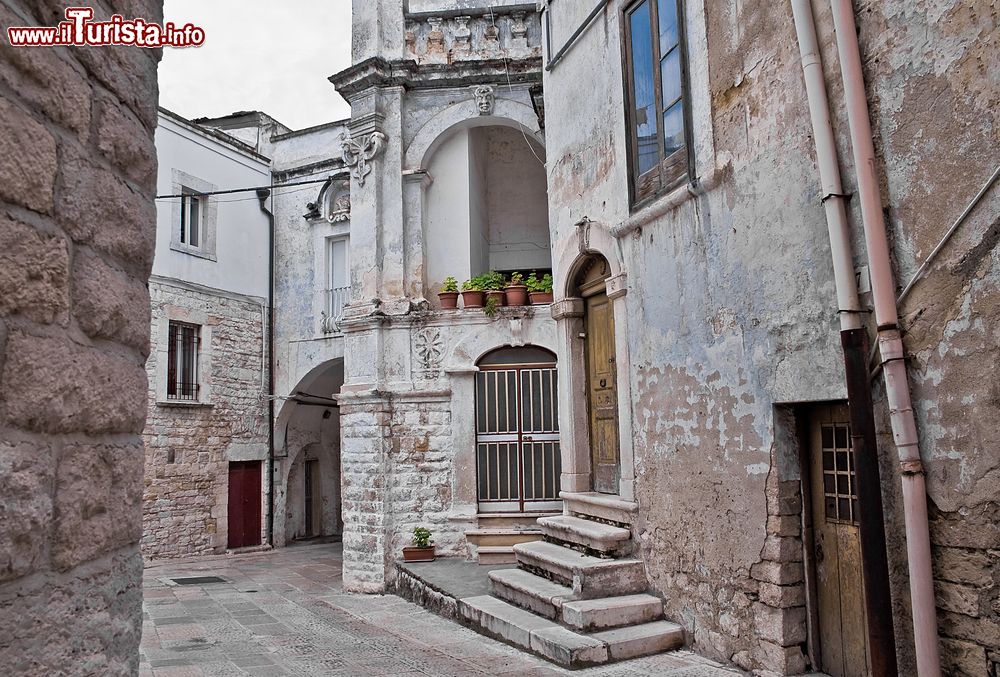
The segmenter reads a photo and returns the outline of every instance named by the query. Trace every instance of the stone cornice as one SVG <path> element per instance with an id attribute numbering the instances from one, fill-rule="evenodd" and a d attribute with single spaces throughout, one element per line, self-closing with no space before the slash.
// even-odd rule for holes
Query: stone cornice
<path id="1" fill-rule="evenodd" d="M 410 90 L 431 89 L 487 84 L 506 85 L 508 81 L 517 84 L 534 84 L 542 82 L 542 59 L 537 57 L 518 59 L 488 59 L 442 64 L 419 64 L 413 60 L 398 60 L 390 61 L 377 57 L 373 57 L 331 76 L 329 80 L 343 97 L 349 100 L 357 94 L 371 88 L 400 86 Z"/>

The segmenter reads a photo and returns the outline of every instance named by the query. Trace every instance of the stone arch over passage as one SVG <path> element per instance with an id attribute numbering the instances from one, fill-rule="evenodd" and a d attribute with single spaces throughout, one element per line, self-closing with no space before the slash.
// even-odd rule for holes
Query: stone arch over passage
<path id="1" fill-rule="evenodd" d="M 553 352 L 538 346 L 527 345 L 519 347 L 502 347 L 486 353 L 478 361 L 475 383 L 476 478 L 478 513 L 527 513 L 556 511 L 560 509 L 559 491 L 561 471 L 561 456 L 559 433 L 557 357 Z"/>
<path id="2" fill-rule="evenodd" d="M 322 537 L 339 537 L 343 531 L 343 518 L 341 506 L 340 416 L 335 397 L 344 382 L 343 358 L 338 358 L 324 363 L 311 370 L 287 396 L 276 422 L 276 447 L 279 451 L 280 466 L 276 468 L 275 525 L 275 545 L 285 545 L 294 540 Z"/>

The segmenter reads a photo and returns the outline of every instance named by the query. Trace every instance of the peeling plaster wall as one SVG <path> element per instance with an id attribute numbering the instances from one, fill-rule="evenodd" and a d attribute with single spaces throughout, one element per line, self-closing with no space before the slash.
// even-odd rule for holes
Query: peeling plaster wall
<path id="1" fill-rule="evenodd" d="M 708 190 L 700 197 L 672 196 L 679 206 L 639 218 L 640 226 L 606 255 L 620 256 L 628 276 L 629 346 L 642 552 L 651 582 L 666 597 L 667 615 L 685 624 L 696 651 L 748 667 L 792 674 L 805 666 L 791 622 L 800 606 L 764 598 L 797 585 L 794 530 L 784 533 L 784 518 L 796 511 L 798 468 L 780 460 L 773 409 L 781 403 L 843 399 L 845 394 L 831 263 L 797 45 L 788 3 L 688 4 L 687 19 L 698 174 Z M 997 612 L 997 391 L 994 379 L 980 376 L 998 361 L 997 197 L 988 197 L 903 306 L 930 497 L 938 509 L 933 526 L 937 562 L 969 561 L 957 575 L 940 568 L 939 600 L 945 661 L 955 673 L 986 674 L 987 652 L 997 652 L 1000 636 Z M 885 159 L 883 184 L 898 271 L 912 272 L 991 172 L 999 154 L 994 110 L 998 88 L 985 69 L 998 41 L 996 11 L 971 2 L 871 3 L 857 7 L 879 148 Z M 554 249 L 572 251 L 579 236 L 574 225 L 585 216 L 605 232 L 634 216 L 629 212 L 619 17 L 615 1 L 545 80 L 550 224 Z M 883 477 L 902 673 L 912 670 L 899 481 L 891 439 L 882 439 Z M 825 3 L 815 4 L 847 192 L 854 189 L 831 22 Z M 553 7 L 553 45 L 581 21 Z M 857 262 L 866 263 L 855 212 Z M 556 288 L 567 289 L 566 270 L 558 270 Z"/>

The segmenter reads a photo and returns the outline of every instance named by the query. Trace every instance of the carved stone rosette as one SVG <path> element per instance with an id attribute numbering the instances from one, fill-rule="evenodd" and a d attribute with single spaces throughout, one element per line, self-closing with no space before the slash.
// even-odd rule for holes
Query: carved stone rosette
<path id="1" fill-rule="evenodd" d="M 444 341 L 440 330 L 433 328 L 425 328 L 418 331 L 413 337 L 413 345 L 418 371 L 429 377 L 435 377 L 441 369 L 445 351 Z"/>
<path id="2" fill-rule="evenodd" d="M 358 182 L 358 186 L 364 186 L 367 176 L 372 170 L 370 162 L 384 150 L 387 139 L 386 135 L 379 131 L 374 131 L 357 139 L 349 137 L 343 132 L 340 136 L 342 147 L 342 155 L 345 165 L 351 168 L 351 174 Z"/>

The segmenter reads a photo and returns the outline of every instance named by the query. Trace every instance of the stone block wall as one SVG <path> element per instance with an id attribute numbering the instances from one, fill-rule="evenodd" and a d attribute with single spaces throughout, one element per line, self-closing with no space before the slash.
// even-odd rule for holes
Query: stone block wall
<path id="1" fill-rule="evenodd" d="M 157 97 L 156 72 L 160 51 L 127 48 L 53 49 L 16 49 L 0 39 L 0 638 L 0 664 L 13 674 L 124 675 L 137 673 L 141 618 L 141 485 L 143 457 L 140 435 L 145 418 L 145 362 L 148 350 L 148 295 L 144 285 L 151 267 L 155 226 L 155 153 L 153 145 Z M 0 26 L 53 25 L 62 15 L 62 4 L 0 1 Z M 153 21 L 161 21 L 161 2 L 131 2 L 130 9 Z"/>
<path id="2" fill-rule="evenodd" d="M 154 279 L 150 284 L 153 343 L 165 336 L 164 325 L 172 319 L 203 325 L 200 352 L 201 403 L 163 403 L 163 367 L 159 363 L 166 358 L 166 347 L 155 345 L 146 365 L 149 387 L 147 396 L 149 415 L 143 435 L 146 452 L 142 551 L 147 558 L 154 559 L 217 553 L 226 550 L 228 533 L 228 469 L 230 461 L 265 461 L 262 492 L 262 530 L 266 528 L 266 493 L 267 421 L 266 379 L 262 378 L 264 354 L 263 325 L 266 315 L 263 300 L 219 294 Z"/>

